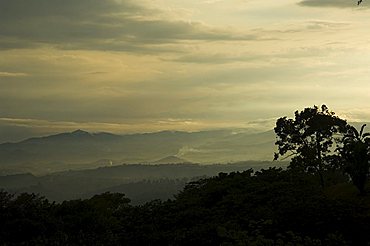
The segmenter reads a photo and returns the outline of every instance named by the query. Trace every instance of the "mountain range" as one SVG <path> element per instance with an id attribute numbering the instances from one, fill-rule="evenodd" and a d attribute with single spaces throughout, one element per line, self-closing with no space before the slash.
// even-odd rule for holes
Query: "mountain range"
<path id="1" fill-rule="evenodd" d="M 92 133 L 80 130 L 41 137 L 30 138 L 16 143 L 6 143 L 0 144 L 0 175 L 28 172 L 35 174 L 44 174 L 62 170 L 91 168 L 116 165 L 126 163 L 152 163 L 156 164 L 173 163 L 200 163 L 204 164 L 233 162 L 247 160 L 271 160 L 275 149 L 274 143 L 275 137 L 273 131 L 254 133 L 243 130 L 228 129 L 226 130 L 202 131 L 196 132 L 166 131 L 150 133 L 119 135 L 104 132 L 100 133 Z"/>

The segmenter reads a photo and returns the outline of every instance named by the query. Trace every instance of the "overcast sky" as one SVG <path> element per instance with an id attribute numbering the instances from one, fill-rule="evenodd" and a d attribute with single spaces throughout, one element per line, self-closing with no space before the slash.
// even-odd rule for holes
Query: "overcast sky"
<path id="1" fill-rule="evenodd" d="M 190 131 L 231 127 L 253 127 L 261 130 L 271 128 L 278 117 L 292 114 L 295 110 L 310 106 L 324 104 L 341 116 L 351 121 L 370 121 L 370 1 L 364 0 L 360 6 L 353 0 L 155 0 L 0 0 L 0 142 L 19 140 L 26 137 L 74 130 L 80 128 L 91 131 L 106 131 L 118 133 L 159 131 L 164 130 L 186 130 Z"/>

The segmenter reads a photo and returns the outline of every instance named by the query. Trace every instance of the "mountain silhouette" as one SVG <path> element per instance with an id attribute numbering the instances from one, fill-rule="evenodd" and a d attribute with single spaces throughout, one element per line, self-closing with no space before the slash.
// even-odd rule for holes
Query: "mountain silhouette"
<path id="1" fill-rule="evenodd" d="M 99 163 L 111 164 L 111 162 L 101 162 L 97 160 L 113 160 L 113 164 L 130 163 L 150 163 L 154 161 L 162 163 L 175 163 L 192 161 L 196 163 L 223 163 L 247 160 L 271 160 L 274 149 L 274 143 L 275 137 L 273 132 L 251 133 L 247 131 L 236 131 L 234 129 L 194 132 L 168 131 L 119 135 L 105 132 L 93 133 L 79 129 L 75 131 L 46 136 L 30 138 L 19 142 L 0 144 L 0 173 L 11 174 L 23 172 L 40 173 L 47 173 L 72 169 L 91 168 L 98 167 Z"/>
<path id="2" fill-rule="evenodd" d="M 176 164 L 191 163 L 191 162 L 185 159 L 180 158 L 176 156 L 169 156 L 165 157 L 161 159 L 157 160 L 151 163 L 156 164 Z"/>

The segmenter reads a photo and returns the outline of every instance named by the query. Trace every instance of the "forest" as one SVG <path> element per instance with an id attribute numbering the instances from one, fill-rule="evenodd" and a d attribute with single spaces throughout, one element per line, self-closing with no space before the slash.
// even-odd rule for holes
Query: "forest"
<path id="1" fill-rule="evenodd" d="M 358 131 L 323 105 L 296 111 L 293 118 L 283 117 L 278 119 L 275 127 L 277 151 L 274 159 L 287 159 L 291 162 L 286 169 L 274 167 L 263 169 L 259 171 L 248 170 L 226 173 L 221 172 L 216 176 L 189 182 L 173 199 L 163 200 L 155 200 L 139 205 L 131 204 L 130 199 L 123 194 L 106 192 L 87 199 L 70 200 L 59 203 L 52 202 L 36 194 L 25 193 L 14 195 L 4 191 L 0 192 L 0 245 L 247 245 L 370 245 L 370 200 L 367 182 L 369 174 L 370 147 L 369 134 L 365 132 L 365 125 Z"/>

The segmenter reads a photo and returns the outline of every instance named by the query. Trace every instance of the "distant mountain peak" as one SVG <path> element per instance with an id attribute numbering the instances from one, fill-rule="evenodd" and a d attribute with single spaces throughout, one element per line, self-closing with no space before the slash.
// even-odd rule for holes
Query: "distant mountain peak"
<path id="1" fill-rule="evenodd" d="M 78 136 L 85 135 L 90 135 L 90 133 L 86 131 L 84 131 L 80 129 L 76 130 L 70 133 L 74 135 L 80 135 Z"/>
<path id="2" fill-rule="evenodd" d="M 178 164 L 187 163 L 191 163 L 190 161 L 180 158 L 176 156 L 168 156 L 166 157 L 165 157 L 159 160 L 152 162 L 154 164 Z"/>

